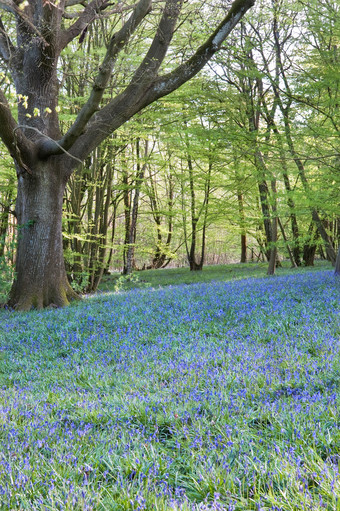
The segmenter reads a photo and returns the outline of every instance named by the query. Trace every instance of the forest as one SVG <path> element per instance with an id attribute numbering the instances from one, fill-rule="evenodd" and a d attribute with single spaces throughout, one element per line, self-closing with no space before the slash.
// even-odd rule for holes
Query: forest
<path id="1" fill-rule="evenodd" d="M 125 0 L 0 0 L 0 511 L 340 511 L 340 152 L 339 141 L 340 29 L 339 2 L 330 0 Z"/>
<path id="2" fill-rule="evenodd" d="M 184 266 L 199 272 L 205 264 L 268 261 L 268 275 L 284 260 L 289 260 L 292 267 L 312 266 L 316 257 L 335 263 L 339 245 L 340 215 L 339 190 L 339 7 L 336 2 L 272 0 L 253 2 L 229 2 L 164 2 L 132 4 L 80 3 L 71 0 L 61 7 L 50 2 L 13 3 L 3 2 L 0 28 L 1 84 L 0 236 L 1 299 L 20 309 L 66 304 L 80 292 L 95 292 L 104 274 L 117 270 L 128 276 L 137 270 Z M 217 35 L 227 17 L 236 20 L 216 44 Z"/>

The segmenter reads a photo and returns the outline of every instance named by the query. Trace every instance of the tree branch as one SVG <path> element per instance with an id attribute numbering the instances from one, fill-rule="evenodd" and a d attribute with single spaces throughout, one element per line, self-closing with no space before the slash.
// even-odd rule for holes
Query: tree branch
<path id="1" fill-rule="evenodd" d="M 68 44 L 85 30 L 87 26 L 93 22 L 100 11 L 106 8 L 109 4 L 107 0 L 92 0 L 84 9 L 77 20 L 68 29 L 63 31 L 60 36 L 60 50 L 63 50 Z"/>
<path id="2" fill-rule="evenodd" d="M 10 60 L 12 55 L 15 51 L 15 48 L 10 39 L 6 31 L 1 18 L 0 16 L 0 58 L 2 58 L 8 64 Z"/>
<path id="3" fill-rule="evenodd" d="M 67 134 L 57 143 L 68 150 L 75 143 L 77 138 L 86 139 L 85 146 L 78 152 L 78 147 L 75 152 L 69 151 L 82 159 L 82 154 L 89 147 L 93 148 L 112 132 L 145 106 L 141 104 L 141 100 L 150 86 L 165 56 L 173 35 L 179 13 L 182 0 L 167 0 L 156 34 L 145 57 L 133 76 L 127 88 L 107 105 L 101 109 L 89 125 L 85 135 L 82 132 L 86 123 L 82 122 L 79 126 L 82 125 L 82 130 L 78 129 L 78 120 L 83 116 L 83 120 L 87 122 L 90 118 L 88 114 L 93 115 L 94 109 L 89 100 L 80 113 L 74 124 Z M 51 144 L 46 139 L 38 153 L 42 157 L 60 153 L 60 148 Z M 95 88 L 90 96 L 98 95 Z M 120 45 L 124 44 L 124 40 Z"/>
<path id="4" fill-rule="evenodd" d="M 244 15 L 254 4 L 256 0 L 235 0 L 225 18 L 209 38 L 186 63 L 182 64 L 172 72 L 156 79 L 155 76 L 165 55 L 171 40 L 176 21 L 175 16 L 181 0 L 167 0 L 168 13 L 164 12 L 155 37 L 146 56 L 134 75 L 130 83 L 124 91 L 113 99 L 109 104 L 105 106 L 91 119 L 85 132 L 81 134 L 70 150 L 70 153 L 81 159 L 88 154 L 111 133 L 121 126 L 138 112 L 156 100 L 172 92 L 198 73 L 209 60 L 220 48 L 225 39 Z M 66 165 L 71 169 L 73 164 L 70 160 Z"/>
<path id="5" fill-rule="evenodd" d="M 50 139 L 42 139 L 39 151 L 39 156 L 45 158 L 53 154 L 59 154 L 60 150 L 67 151 L 74 143 L 83 132 L 89 120 L 97 110 L 108 82 L 117 56 L 120 51 L 125 45 L 132 34 L 150 10 L 152 4 L 151 0 L 140 0 L 131 16 L 128 20 L 118 32 L 112 36 L 104 59 L 99 69 L 99 73 L 95 79 L 91 94 L 88 100 L 79 113 L 74 123 L 65 135 L 56 143 Z"/>
<path id="6" fill-rule="evenodd" d="M 145 57 L 133 76 L 130 83 L 134 88 L 148 85 L 152 82 L 158 71 L 163 61 L 168 49 L 174 33 L 175 28 L 183 0 L 167 0 L 165 7 L 154 38 L 148 51 Z"/>
<path id="7" fill-rule="evenodd" d="M 65 7 L 68 7 L 76 5 L 83 5 L 81 6 L 86 7 L 86 1 L 84 0 L 67 0 L 65 3 Z"/>
<path id="8" fill-rule="evenodd" d="M 38 129 L 34 127 L 25 125 L 18 125 L 14 128 L 14 132 L 15 134 L 18 129 L 23 130 L 27 129 L 32 130 L 39 134 L 42 137 L 46 138 L 53 143 L 53 144 L 58 146 L 62 152 L 69 156 L 69 157 L 74 159 L 76 161 L 81 164 L 84 162 L 71 154 L 61 146 L 60 146 L 58 142 L 44 134 Z"/>
<path id="9" fill-rule="evenodd" d="M 0 90 L 0 137 L 12 156 L 20 166 L 29 172 L 30 161 L 31 161 L 34 151 L 34 144 L 26 138 L 22 132 L 16 133 L 17 124 L 11 113 L 9 105 L 5 96 L 2 90 Z"/>
<path id="10" fill-rule="evenodd" d="M 25 25 L 30 31 L 38 36 L 45 46 L 49 46 L 45 39 L 41 33 L 31 20 L 30 17 L 25 14 L 24 9 L 22 9 L 12 0 L 0 0 L 0 8 L 13 14 L 19 18 Z"/>
<path id="11" fill-rule="evenodd" d="M 119 14 L 128 11 L 132 11 L 137 5 L 137 3 L 130 5 L 125 5 L 122 3 L 120 3 L 108 11 L 107 11 L 105 7 L 105 13 L 101 16 L 105 18 L 112 16 L 114 14 Z M 82 14 L 79 12 L 71 12 L 73 13 L 64 12 L 63 14 L 63 18 L 68 19 L 73 19 L 77 18 Z M 108 6 L 112 4 L 111 3 L 106 5 Z"/>
<path id="12" fill-rule="evenodd" d="M 198 73 L 217 51 L 221 48 L 222 44 L 233 29 L 251 7 L 255 4 L 255 0 L 235 0 L 232 5 L 227 15 L 217 28 L 204 44 L 198 49 L 194 55 L 185 62 L 169 73 L 160 77 L 156 80 L 149 93 L 148 104 L 170 93 L 178 88 L 189 80 Z"/>

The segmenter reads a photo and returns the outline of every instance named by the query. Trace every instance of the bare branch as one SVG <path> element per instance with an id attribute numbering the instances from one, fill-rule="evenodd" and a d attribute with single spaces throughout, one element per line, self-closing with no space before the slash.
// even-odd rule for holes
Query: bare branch
<path id="1" fill-rule="evenodd" d="M 59 147 L 61 151 L 78 162 L 78 163 L 82 164 L 84 162 L 71 154 L 66 150 L 56 141 L 51 138 L 45 134 L 44 134 L 38 129 L 34 127 L 30 126 L 21 125 L 17 125 L 13 130 L 15 134 L 18 129 L 23 130 L 27 129 L 32 130 L 41 135 L 44 139 L 47 138 L 53 145 L 57 145 L 57 147 Z"/>
<path id="2" fill-rule="evenodd" d="M 85 8 L 87 3 L 86 0 L 67 0 L 65 4 L 65 6 L 66 8 L 72 6 L 77 5 L 81 5 Z"/>

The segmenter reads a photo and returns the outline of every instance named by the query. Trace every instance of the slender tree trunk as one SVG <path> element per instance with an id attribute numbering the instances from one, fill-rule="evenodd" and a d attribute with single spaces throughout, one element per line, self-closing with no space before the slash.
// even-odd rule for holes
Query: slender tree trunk
<path id="1" fill-rule="evenodd" d="M 291 106 L 293 101 L 289 84 L 286 75 L 282 59 L 282 48 L 283 46 L 279 39 L 280 32 L 276 29 L 276 19 L 273 33 L 276 52 L 276 59 L 277 65 L 283 79 L 283 83 L 289 99 L 286 105 L 284 106 L 281 100 L 280 93 L 277 83 L 272 83 L 273 90 L 279 107 L 283 116 L 285 136 L 289 151 L 298 170 L 298 174 L 307 197 L 310 197 L 310 188 L 304 164 L 302 160 L 297 153 L 291 132 L 291 116 L 290 118 Z M 334 265 L 336 260 L 336 253 L 332 241 L 325 228 L 320 217 L 317 209 L 313 205 L 310 209 L 312 216 L 314 222 L 324 243 L 328 258 Z"/>
<path id="2" fill-rule="evenodd" d="M 271 183 L 271 187 L 273 196 L 272 215 L 273 215 L 271 223 L 271 233 L 272 237 L 271 241 L 269 262 L 267 274 L 269 275 L 274 275 L 277 259 L 277 245 L 276 247 L 277 239 L 277 227 L 278 223 L 277 210 L 277 197 L 276 180 L 272 179 Z"/>
<path id="3" fill-rule="evenodd" d="M 193 169 L 192 160 L 191 156 L 189 152 L 189 139 L 186 134 L 186 141 L 188 152 L 187 160 L 188 164 L 189 176 L 190 191 L 191 201 L 191 230 L 191 242 L 189 254 L 189 263 L 190 271 L 194 271 L 201 270 L 199 263 L 196 262 L 195 253 L 196 249 L 197 233 L 198 215 L 196 213 L 196 197 L 194 185 Z"/>
<path id="4" fill-rule="evenodd" d="M 63 196 L 66 180 L 54 163 L 54 159 L 46 163 L 40 162 L 32 174 L 20 173 L 18 180 L 18 192 L 16 206 L 19 232 L 16 265 L 16 279 L 13 284 L 10 296 L 9 305 L 22 310 L 28 310 L 33 307 L 40 308 L 51 305 L 58 306 L 68 305 L 69 301 L 78 297 L 69 284 L 66 275 L 63 254 L 62 229 L 62 214 Z"/>
<path id="5" fill-rule="evenodd" d="M 202 271 L 205 259 L 206 237 L 208 214 L 210 195 L 211 179 L 212 167 L 212 163 L 210 160 L 209 162 L 207 178 L 205 185 L 205 191 L 204 202 L 202 208 L 204 208 L 203 226 L 202 231 L 202 239 L 201 256 L 199 264 L 200 268 L 198 268 Z"/>
<path id="6" fill-rule="evenodd" d="M 245 224 L 245 219 L 244 206 L 243 195 L 241 191 L 239 190 L 237 194 L 238 206 L 240 219 L 241 237 L 241 253 L 240 262 L 242 263 L 246 263 L 247 261 L 247 240 Z"/>
<path id="7" fill-rule="evenodd" d="M 315 238 L 318 233 L 315 233 L 315 229 L 314 222 L 312 221 L 309 227 L 308 232 L 308 241 L 304 243 L 303 253 L 303 257 L 304 265 L 307 266 L 313 266 L 314 264 L 314 260 L 317 247 L 315 242 Z"/>
<path id="8" fill-rule="evenodd" d="M 292 267 L 296 268 L 298 266 L 295 259 L 294 254 L 291 249 L 283 226 L 282 223 L 278 217 L 278 224 L 280 228 L 282 236 L 286 244 L 286 246 L 289 256 L 290 260 L 292 264 Z"/>
<path id="9" fill-rule="evenodd" d="M 130 227 L 128 235 L 128 245 L 126 255 L 126 265 L 124 269 L 124 274 L 131 274 L 134 268 L 135 264 L 134 258 L 135 250 L 136 234 L 140 192 L 143 181 L 146 168 L 146 162 L 141 167 L 140 162 L 140 141 L 141 140 L 137 139 L 136 144 L 137 166 L 136 182 L 135 187 L 133 202 L 132 201 L 131 216 Z M 146 158 L 148 154 L 148 142 L 146 139 L 145 146 L 145 152 L 144 157 Z"/>
<path id="10" fill-rule="evenodd" d="M 123 194 L 124 209 L 125 227 L 125 237 L 124 241 L 123 260 L 123 274 L 126 274 L 127 262 L 127 249 L 129 241 L 130 232 L 131 216 L 130 217 L 131 209 L 130 186 L 129 187 L 128 176 L 126 170 L 124 170 L 123 175 L 122 181 L 124 189 Z"/>
<path id="11" fill-rule="evenodd" d="M 72 185 L 70 188 L 70 181 L 68 184 L 66 191 L 66 207 L 69 214 L 69 220 L 67 224 L 69 239 L 65 238 L 64 241 L 64 248 L 69 248 L 73 256 L 72 261 L 66 261 L 66 266 L 69 277 L 74 281 L 80 284 L 81 282 L 81 278 L 84 268 L 82 263 L 83 255 L 81 236 L 82 226 L 82 222 L 81 218 L 82 214 L 82 201 L 85 190 L 83 174 L 84 172 L 84 167 L 82 164 L 71 178 Z"/>
<path id="12" fill-rule="evenodd" d="M 113 202 L 113 210 L 109 224 L 112 226 L 111 235 L 110 242 L 111 240 L 109 253 L 108 255 L 104 272 L 105 274 L 109 274 L 110 272 L 110 267 L 112 262 L 113 252 L 113 243 L 115 235 L 117 211 L 119 202 L 117 197 L 116 197 Z"/>
<path id="13" fill-rule="evenodd" d="M 111 199 L 112 175 L 112 167 L 110 162 L 106 173 L 105 185 L 104 187 L 106 190 L 106 195 L 102 214 L 100 220 L 100 233 L 101 235 L 100 244 L 98 248 L 98 255 L 97 253 L 98 263 L 93 278 L 93 283 L 91 291 L 93 292 L 97 290 L 103 275 L 106 266 L 105 261 L 107 250 L 107 242 L 109 219 L 109 210 Z"/>
<path id="14" fill-rule="evenodd" d="M 9 197 L 5 198 L 7 203 L 3 208 L 0 219 L 0 257 L 4 256 L 5 250 L 6 240 L 8 233 L 9 222 L 9 218 L 11 206 L 10 207 L 11 202 L 11 198 L 12 192 L 10 192 Z"/>
<path id="15" fill-rule="evenodd" d="M 161 268 L 170 263 L 171 258 L 166 252 L 170 247 L 173 231 L 173 209 L 174 189 L 173 178 L 171 172 L 171 164 L 170 166 L 170 172 L 168 176 L 168 185 L 166 188 L 168 197 L 167 204 L 168 208 L 167 215 L 167 237 L 164 246 L 161 226 L 162 218 L 160 211 L 162 208 L 161 204 L 158 204 L 156 190 L 156 186 L 153 178 L 150 172 L 149 187 L 149 196 L 153 217 L 156 224 L 157 236 L 156 248 L 152 263 L 148 268 L 151 269 L 156 269 Z M 168 261 L 166 262 L 167 257 Z"/>
<path id="16" fill-rule="evenodd" d="M 297 219 L 295 211 L 296 211 L 295 203 L 292 197 L 292 190 L 289 177 L 286 159 L 284 151 L 282 144 L 281 135 L 276 125 L 275 121 L 272 116 L 270 119 L 274 134 L 275 134 L 278 145 L 282 169 L 283 180 L 287 194 L 287 204 L 289 208 L 290 212 L 290 217 L 292 233 L 294 242 L 292 251 L 288 254 L 291 255 L 291 252 L 294 258 L 294 266 L 300 266 L 301 264 L 300 244 L 299 231 Z M 266 113 L 268 117 L 270 115 L 268 109 Z M 289 246 L 289 251 L 291 250 Z M 265 106 L 264 101 L 263 104 Z"/>
<path id="17" fill-rule="evenodd" d="M 258 182 L 258 185 L 260 202 L 263 218 L 263 222 L 266 241 L 265 254 L 268 261 L 270 260 L 270 245 L 273 239 L 272 227 L 270 217 L 271 217 L 269 204 L 270 200 L 269 191 L 267 183 L 263 176 Z M 258 153 L 255 160 L 258 171 L 264 174 L 265 165 L 262 156 L 258 150 Z"/>
<path id="18" fill-rule="evenodd" d="M 289 115 L 290 109 L 290 103 L 284 108 L 280 104 L 281 111 L 283 115 L 285 134 L 289 150 L 289 151 L 298 170 L 299 176 L 307 197 L 310 195 L 310 187 L 308 182 L 304 165 L 302 161 L 297 154 L 291 134 L 290 121 Z M 335 264 L 336 254 L 331 240 L 323 224 L 319 214 L 315 207 L 310 208 L 313 219 L 326 248 L 327 256 L 332 263 Z"/>
<path id="19" fill-rule="evenodd" d="M 340 276 L 340 247 L 339 245 L 335 267 L 335 274 L 336 276 Z"/>

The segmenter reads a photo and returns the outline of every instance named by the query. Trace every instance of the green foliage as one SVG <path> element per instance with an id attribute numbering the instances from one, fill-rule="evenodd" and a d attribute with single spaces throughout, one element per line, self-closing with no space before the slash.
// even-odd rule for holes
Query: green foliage
<path id="1" fill-rule="evenodd" d="M 133 288 L 145 288 L 150 286 L 152 284 L 141 279 L 139 275 L 135 272 L 132 273 L 127 275 L 121 275 L 118 279 L 114 280 L 114 284 L 113 288 L 115 292 L 118 292 L 127 290 Z"/>
<path id="2" fill-rule="evenodd" d="M 15 252 L 16 248 L 16 241 L 7 242 L 4 237 L 0 241 L 0 302 L 0 306 L 7 302 L 8 296 L 15 273 L 13 263 L 13 256 Z"/>

